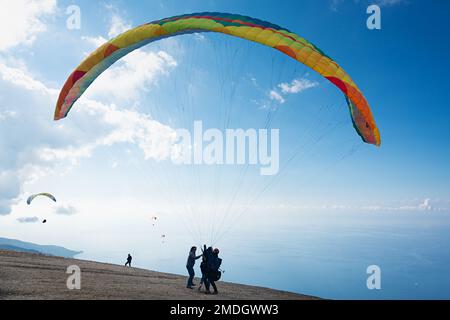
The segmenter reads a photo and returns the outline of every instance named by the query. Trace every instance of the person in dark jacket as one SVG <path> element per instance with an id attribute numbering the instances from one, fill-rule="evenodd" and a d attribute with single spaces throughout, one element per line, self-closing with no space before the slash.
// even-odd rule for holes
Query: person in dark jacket
<path id="1" fill-rule="evenodd" d="M 200 268 L 202 275 L 201 279 L 198 289 L 200 292 L 204 283 L 206 286 L 207 277 L 207 262 L 205 254 L 203 254 L 202 257 L 202 261 L 200 265 Z"/>
<path id="2" fill-rule="evenodd" d="M 187 288 L 192 289 L 194 288 L 191 288 L 195 285 L 193 282 L 195 275 L 194 269 L 195 261 L 196 260 L 203 256 L 202 255 L 196 256 L 196 252 L 197 248 L 194 246 L 193 246 L 190 251 L 188 257 L 186 265 L 186 267 L 188 271 L 189 276 L 187 284 Z"/>
<path id="3" fill-rule="evenodd" d="M 125 266 L 129 265 L 129 267 L 131 267 L 132 257 L 129 253 L 127 259 L 127 260 L 125 264 Z"/>
<path id="4" fill-rule="evenodd" d="M 200 267 L 202 272 L 202 278 L 201 280 L 204 285 L 205 283 L 205 288 L 209 288 L 208 275 L 208 260 L 211 259 L 213 253 L 213 249 L 212 247 L 208 247 L 208 249 L 204 244 L 202 251 L 203 253 L 202 258 L 203 256 L 202 262 Z M 201 290 L 201 287 L 198 289 Z"/>
<path id="5" fill-rule="evenodd" d="M 223 260 L 218 257 L 218 255 L 220 251 L 216 248 L 217 249 L 211 250 L 209 252 L 207 258 L 207 274 L 205 284 L 206 290 L 205 294 L 211 294 L 210 289 L 210 285 L 213 287 L 214 291 L 212 294 L 218 294 L 218 292 L 217 287 L 215 283 L 218 279 L 218 275 L 220 266 L 222 261 Z"/>

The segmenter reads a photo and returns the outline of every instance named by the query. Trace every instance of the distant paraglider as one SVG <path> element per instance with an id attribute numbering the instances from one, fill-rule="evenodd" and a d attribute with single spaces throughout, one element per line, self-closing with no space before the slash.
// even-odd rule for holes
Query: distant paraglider
<path id="1" fill-rule="evenodd" d="M 48 193 L 37 193 L 39 194 L 34 194 L 30 196 L 27 200 L 27 204 L 30 205 L 35 198 L 39 196 L 43 196 L 47 197 L 55 202 L 57 201 L 55 197 L 52 194 Z"/>
<path id="2" fill-rule="evenodd" d="M 28 197 L 27 202 L 28 205 L 30 205 L 35 198 L 41 196 L 47 197 L 48 198 L 55 202 L 57 202 L 56 198 L 51 194 L 49 193 L 36 193 L 38 194 L 34 194 Z M 43 224 L 47 223 L 47 220 L 43 218 L 42 223 Z"/>
<path id="3" fill-rule="evenodd" d="M 153 222 L 152 226 L 153 225 L 154 228 L 156 221 L 159 219 L 155 216 L 154 216 L 151 218 Z"/>

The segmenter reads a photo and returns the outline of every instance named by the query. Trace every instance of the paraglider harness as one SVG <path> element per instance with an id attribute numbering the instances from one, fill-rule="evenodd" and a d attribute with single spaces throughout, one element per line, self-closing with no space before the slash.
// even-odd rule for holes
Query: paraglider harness
<path id="1" fill-rule="evenodd" d="M 222 272 L 219 270 L 217 270 L 213 275 L 213 280 L 215 281 L 219 281 L 221 277 Z"/>
<path id="2" fill-rule="evenodd" d="M 220 268 L 222 261 L 222 259 L 217 257 L 214 257 L 214 259 L 210 265 L 208 267 L 210 275 L 213 281 L 219 281 L 221 277 L 222 273 L 221 269 Z"/>

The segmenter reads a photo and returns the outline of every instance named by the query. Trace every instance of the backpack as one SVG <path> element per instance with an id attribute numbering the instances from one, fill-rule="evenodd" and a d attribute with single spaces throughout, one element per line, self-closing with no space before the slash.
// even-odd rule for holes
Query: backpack
<path id="1" fill-rule="evenodd" d="M 213 280 L 215 281 L 219 281 L 221 277 L 222 272 L 218 270 L 219 271 L 213 272 L 212 277 L 213 275 Z"/>
<path id="2" fill-rule="evenodd" d="M 216 264 L 217 270 L 219 270 L 222 262 L 222 259 L 221 258 L 217 258 L 217 262 L 216 260 L 217 264 L 216 262 L 217 266 Z"/>
<path id="3" fill-rule="evenodd" d="M 220 280 L 222 272 L 219 269 L 221 265 L 222 261 L 223 260 L 217 257 L 212 261 L 211 262 L 211 276 L 214 282 Z"/>
<path id="4" fill-rule="evenodd" d="M 210 271 L 214 272 L 218 271 L 221 265 L 222 261 L 223 260 L 217 257 L 211 257 L 208 261 L 208 267 L 210 270 Z"/>

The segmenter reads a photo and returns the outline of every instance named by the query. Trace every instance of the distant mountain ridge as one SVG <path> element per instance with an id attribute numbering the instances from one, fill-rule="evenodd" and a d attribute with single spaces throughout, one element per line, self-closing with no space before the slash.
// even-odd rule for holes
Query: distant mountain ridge
<path id="1" fill-rule="evenodd" d="M 77 255 L 82 253 L 82 251 L 76 251 L 65 248 L 60 246 L 50 245 L 41 245 L 22 241 L 13 239 L 3 238 L 0 237 L 0 249 L 15 251 L 24 252 L 34 253 L 38 253 L 55 256 L 67 258 L 72 258 Z"/>

